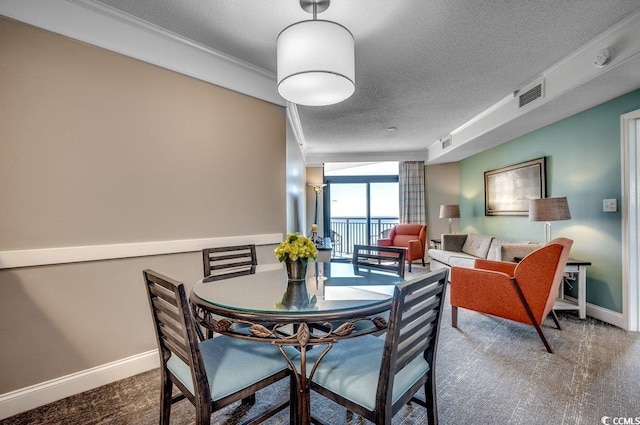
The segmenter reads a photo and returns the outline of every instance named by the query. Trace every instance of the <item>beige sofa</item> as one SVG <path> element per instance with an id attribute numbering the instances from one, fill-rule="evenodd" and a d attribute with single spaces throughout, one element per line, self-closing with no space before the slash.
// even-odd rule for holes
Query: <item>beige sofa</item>
<path id="1" fill-rule="evenodd" d="M 428 253 L 431 260 L 431 270 L 436 270 L 453 266 L 466 267 L 474 267 L 475 260 L 478 258 L 500 261 L 507 261 L 514 262 L 516 257 L 523 257 L 541 245 L 539 243 L 527 240 L 517 240 L 496 236 L 477 234 L 442 234 L 441 249 L 429 249 Z"/>

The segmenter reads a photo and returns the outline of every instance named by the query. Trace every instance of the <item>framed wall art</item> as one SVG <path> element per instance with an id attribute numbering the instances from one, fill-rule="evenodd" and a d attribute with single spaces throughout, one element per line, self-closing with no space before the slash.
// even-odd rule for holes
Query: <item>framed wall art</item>
<path id="1" fill-rule="evenodd" d="M 546 198 L 546 164 L 545 157 L 537 159 L 489 171 L 484 172 L 485 190 L 485 215 L 489 216 L 500 215 L 528 215 L 530 199 Z"/>

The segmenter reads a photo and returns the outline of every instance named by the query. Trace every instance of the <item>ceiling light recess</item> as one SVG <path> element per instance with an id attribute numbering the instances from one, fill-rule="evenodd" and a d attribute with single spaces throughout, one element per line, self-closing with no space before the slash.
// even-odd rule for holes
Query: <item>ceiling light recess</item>
<path id="1" fill-rule="evenodd" d="M 329 6 L 330 0 L 300 0 L 300 5 L 304 10 L 313 14 L 313 19 L 292 24 L 281 32 L 277 39 L 277 88 L 280 95 L 287 100 L 297 104 L 309 106 L 322 106 L 336 104 L 349 98 L 355 92 L 355 50 L 353 34 L 343 26 L 334 22 L 317 19 L 317 14 L 326 10 Z"/>

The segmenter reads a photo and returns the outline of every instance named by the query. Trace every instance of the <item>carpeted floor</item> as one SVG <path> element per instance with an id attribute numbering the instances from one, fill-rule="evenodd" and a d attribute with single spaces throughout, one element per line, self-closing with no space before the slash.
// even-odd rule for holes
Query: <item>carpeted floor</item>
<path id="1" fill-rule="evenodd" d="M 548 354 L 533 328 L 464 310 L 459 313 L 459 330 L 450 327 L 450 308 L 446 308 L 441 331 L 437 361 L 437 381 L 440 424 L 450 425 L 469 424 L 601 424 L 604 416 L 612 418 L 634 418 L 635 422 L 618 421 L 618 423 L 640 423 L 640 334 L 626 332 L 593 319 L 581 320 L 571 314 L 560 315 L 563 330 L 554 329 L 551 321 L 543 328 L 556 354 Z M 154 370 L 2 420 L 3 425 L 31 424 L 154 424 L 158 423 L 159 371 Z M 237 424 L 239 417 L 262 409 L 274 400 L 286 397 L 286 382 L 258 393 L 258 401 L 249 413 L 241 407 L 232 406 L 213 416 L 211 424 Z M 312 405 L 313 413 L 332 424 L 366 424 L 362 418 L 350 414 L 340 407 L 314 394 Z M 394 419 L 394 424 L 426 424 L 424 409 L 415 404 L 404 408 Z M 177 425 L 194 423 L 194 410 L 187 400 L 173 406 L 171 423 Z M 288 425 L 288 410 L 264 423 L 271 425 Z"/>

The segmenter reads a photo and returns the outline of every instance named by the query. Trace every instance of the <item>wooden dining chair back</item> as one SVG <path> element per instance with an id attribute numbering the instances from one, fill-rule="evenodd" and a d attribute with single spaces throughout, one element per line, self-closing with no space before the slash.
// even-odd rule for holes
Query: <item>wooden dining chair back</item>
<path id="1" fill-rule="evenodd" d="M 203 266 L 204 276 L 210 278 L 207 280 L 214 280 L 225 279 L 252 273 L 257 264 L 256 249 L 255 245 L 244 245 L 223 247 L 209 248 L 203 249 L 202 253 L 203 257 Z"/>
<path id="2" fill-rule="evenodd" d="M 354 266 L 364 266 L 371 268 L 390 271 L 395 273 L 404 278 L 405 268 L 405 260 L 406 250 L 402 248 L 386 247 L 363 245 L 354 245 L 353 262 Z"/>
<path id="3" fill-rule="evenodd" d="M 211 413 L 240 400 L 255 400 L 250 397 L 257 391 L 282 379 L 290 376 L 290 369 L 278 349 L 270 344 L 249 341 L 222 336 L 199 342 L 183 284 L 153 271 L 145 270 L 143 274 L 157 339 L 161 363 L 161 397 L 160 424 L 169 424 L 171 405 L 177 401 L 187 398 L 196 408 L 196 423 L 209 425 L 211 418 Z M 260 416 L 258 420 L 264 420 L 281 410 L 289 404 L 288 398 Z M 175 385 L 181 393 L 172 397 L 172 390 Z"/>
<path id="4" fill-rule="evenodd" d="M 342 405 L 352 412 L 360 415 L 376 424 L 390 424 L 393 416 L 409 402 L 414 402 L 426 408 L 428 424 L 437 424 L 436 376 L 436 356 L 440 326 L 446 289 L 448 270 L 442 269 L 396 285 L 390 312 L 387 332 L 384 340 L 371 335 L 338 341 L 324 356 L 311 373 L 311 389 Z M 307 359 L 307 370 L 312 370 L 317 354 L 311 354 Z M 415 397 L 420 388 L 424 388 L 425 400 Z"/>

